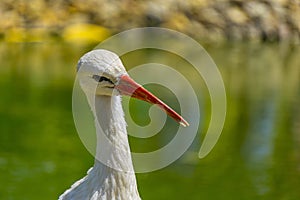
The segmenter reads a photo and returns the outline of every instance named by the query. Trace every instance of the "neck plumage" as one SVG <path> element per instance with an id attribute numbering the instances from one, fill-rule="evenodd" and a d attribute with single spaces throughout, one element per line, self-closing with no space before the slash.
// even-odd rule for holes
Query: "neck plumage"
<path id="1" fill-rule="evenodd" d="M 96 157 L 94 167 L 89 170 L 87 176 L 77 182 L 71 187 L 70 192 L 66 191 L 61 197 L 65 195 L 67 197 L 59 199 L 95 199 L 99 200 L 110 199 L 121 199 L 138 200 L 140 199 L 137 188 L 136 180 L 132 164 L 130 150 L 126 128 L 126 124 L 121 103 L 121 96 L 96 96 L 94 99 L 88 98 L 89 103 L 95 116 L 95 121 L 97 136 L 97 142 Z"/>
<path id="2" fill-rule="evenodd" d="M 126 124 L 122 107 L 121 102 L 121 96 L 96 96 L 95 98 L 94 113 L 97 138 L 96 161 L 100 161 L 110 168 L 118 171 L 134 173 L 132 163 L 130 150 L 126 128 Z"/>

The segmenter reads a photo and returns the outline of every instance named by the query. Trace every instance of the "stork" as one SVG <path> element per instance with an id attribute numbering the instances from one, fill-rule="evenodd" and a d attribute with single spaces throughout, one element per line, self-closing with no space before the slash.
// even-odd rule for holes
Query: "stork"
<path id="1" fill-rule="evenodd" d="M 126 71 L 119 57 L 113 52 L 101 49 L 97 49 L 89 52 L 82 56 L 78 62 L 77 69 L 80 85 L 86 96 L 95 118 L 96 133 L 97 139 L 96 157 L 94 165 L 87 173 L 85 177 L 75 183 L 59 197 L 59 200 L 140 200 L 135 174 L 133 168 L 126 128 L 126 124 L 121 103 L 121 96 L 126 95 L 157 105 L 161 108 L 171 117 L 182 125 L 187 126 L 189 125 L 183 118 L 163 102 L 132 79 L 130 77 Z M 112 150 L 105 152 L 103 145 L 103 136 L 102 131 L 105 137 L 110 141 L 113 146 Z M 109 165 L 100 161 L 97 157 L 106 154 Z M 119 169 L 112 167 L 118 165 Z"/>

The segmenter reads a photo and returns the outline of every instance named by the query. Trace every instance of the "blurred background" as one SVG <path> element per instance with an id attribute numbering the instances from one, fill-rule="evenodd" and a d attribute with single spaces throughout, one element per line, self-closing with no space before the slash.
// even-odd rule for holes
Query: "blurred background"
<path id="1" fill-rule="evenodd" d="M 299 57 L 300 53 L 300 2 L 296 0 L 198 0 L 194 1 L 158 0 L 150 1 L 66 0 L 0 0 L 0 54 L 1 58 L 0 79 L 0 199 L 55 199 L 75 181 L 84 176 L 95 160 L 87 151 L 77 135 L 72 116 L 72 91 L 76 64 L 81 55 L 92 49 L 100 42 L 112 35 L 131 28 L 149 26 L 169 28 L 180 31 L 196 39 L 208 52 L 216 63 L 223 77 L 227 94 L 228 107 L 224 130 L 216 146 L 208 156 L 200 160 L 195 156 L 203 139 L 210 115 L 210 101 L 208 92 L 203 82 L 199 81 L 202 117 L 198 137 L 189 151 L 173 164 L 161 170 L 145 174 L 137 174 L 139 189 L 142 199 L 265 199 L 296 200 L 300 199 L 300 73 Z M 180 68 L 188 74 L 192 74 L 189 67 L 179 59 L 167 53 L 153 50 L 141 50 L 121 56 L 124 64 L 128 70 L 137 65 L 145 63 L 149 57 L 161 56 L 173 68 Z M 129 137 L 132 151 L 143 152 L 160 148 L 174 137 L 166 127 L 154 137 L 141 140 Z M 149 123 L 148 105 L 132 100 L 131 115 L 141 125 Z M 173 94 L 165 88 L 152 85 L 145 86 L 177 110 L 181 109 Z M 189 80 L 197 82 L 198 77 L 189 76 Z M 169 119 L 168 124 L 175 126 Z"/>

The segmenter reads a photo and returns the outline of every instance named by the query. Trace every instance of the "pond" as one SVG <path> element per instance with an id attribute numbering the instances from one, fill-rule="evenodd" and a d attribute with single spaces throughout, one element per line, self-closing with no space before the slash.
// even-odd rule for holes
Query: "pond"
<path id="1" fill-rule="evenodd" d="M 204 46 L 216 63 L 222 75 L 225 84 L 227 99 L 227 116 L 222 134 L 212 151 L 202 159 L 196 157 L 210 117 L 210 100 L 204 84 L 200 80 L 197 94 L 200 99 L 201 121 L 198 135 L 189 150 L 179 159 L 169 166 L 154 172 L 136 174 L 140 193 L 143 199 L 250 199 L 300 199 L 300 87 L 300 67 L 299 62 L 300 46 L 268 43 L 261 44 L 249 43 L 240 43 L 205 44 Z M 75 181 L 81 178 L 93 164 L 94 158 L 86 149 L 77 134 L 72 115 L 72 89 L 76 73 L 75 69 L 78 59 L 86 52 L 93 49 L 93 45 L 83 46 L 71 44 L 51 42 L 47 43 L 0 43 L 1 56 L 0 79 L 0 199 L 55 199 Z M 159 148 L 174 137 L 165 127 L 160 133 L 153 137 L 144 139 L 129 138 L 133 152 L 145 152 Z M 137 124 L 144 125 L 149 124 L 148 106 L 145 102 L 131 101 L 130 113 Z M 153 57 L 161 52 L 134 52 L 124 56 L 124 63 L 127 68 L 143 63 L 149 54 Z M 179 103 L 174 100 L 175 96 L 165 88 L 150 84 L 146 87 L 177 109 Z M 177 67 L 181 62 L 175 62 L 172 55 L 165 54 L 166 63 Z M 170 126 L 177 125 L 168 119 Z M 187 71 L 187 75 L 194 73 Z"/>

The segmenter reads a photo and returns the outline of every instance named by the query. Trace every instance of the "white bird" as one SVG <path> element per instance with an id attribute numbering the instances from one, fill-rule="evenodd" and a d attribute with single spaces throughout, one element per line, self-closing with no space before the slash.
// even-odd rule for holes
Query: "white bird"
<path id="1" fill-rule="evenodd" d="M 155 104 L 162 108 L 170 116 L 184 126 L 188 126 L 188 123 L 178 114 L 160 100 L 140 85 L 133 81 L 127 73 L 120 59 L 115 53 L 105 50 L 98 49 L 88 52 L 80 58 L 77 68 L 80 85 L 87 97 L 90 106 L 95 118 L 97 142 L 96 159 L 93 167 L 88 171 L 86 176 L 75 183 L 59 197 L 59 200 L 141 200 L 138 192 L 135 174 L 133 168 L 126 128 L 126 124 L 121 103 L 121 95 L 126 95 Z M 109 141 L 114 147 L 108 150 L 105 139 Z M 98 158 L 102 156 L 106 161 L 104 165 Z"/>

